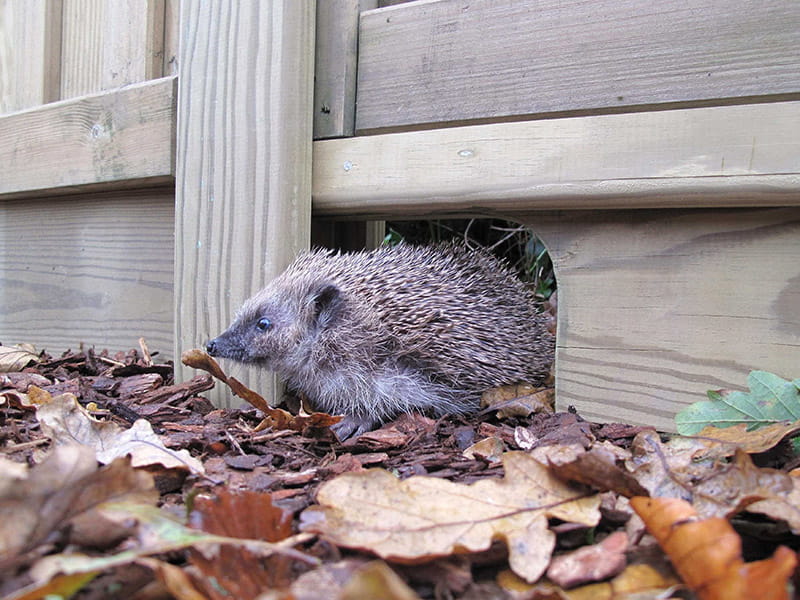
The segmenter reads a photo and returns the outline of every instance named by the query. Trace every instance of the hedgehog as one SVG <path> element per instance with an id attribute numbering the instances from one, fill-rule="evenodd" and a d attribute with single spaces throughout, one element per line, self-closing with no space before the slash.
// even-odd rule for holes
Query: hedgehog
<path id="1" fill-rule="evenodd" d="M 333 429 L 340 440 L 367 432 L 403 413 L 420 412 L 437 416 L 468 413 L 478 408 L 481 393 L 492 387 L 519 382 L 542 383 L 553 359 L 554 341 L 531 293 L 506 264 L 483 249 L 472 250 L 459 242 L 425 246 L 399 245 L 351 253 L 317 250 L 300 255 L 284 272 L 243 304 L 229 328 L 205 346 L 210 355 L 258 365 L 277 372 L 290 390 L 304 394 L 318 410 L 345 417 Z"/>

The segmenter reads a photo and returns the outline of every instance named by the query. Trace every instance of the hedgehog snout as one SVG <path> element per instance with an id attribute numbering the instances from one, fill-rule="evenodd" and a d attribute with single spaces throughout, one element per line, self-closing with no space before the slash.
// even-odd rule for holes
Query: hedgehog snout
<path id="1" fill-rule="evenodd" d="M 218 347 L 218 343 L 216 339 L 212 339 L 205 343 L 205 348 L 207 353 L 212 356 L 216 355 Z"/>

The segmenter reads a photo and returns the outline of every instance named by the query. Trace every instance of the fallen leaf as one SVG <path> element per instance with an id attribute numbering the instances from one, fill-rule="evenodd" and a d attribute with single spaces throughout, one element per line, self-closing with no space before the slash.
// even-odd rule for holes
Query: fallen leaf
<path id="1" fill-rule="evenodd" d="M 0 346 L 0 372 L 15 372 L 20 371 L 32 363 L 39 362 L 40 358 L 33 346 L 29 344 L 21 344 L 13 346 Z"/>
<path id="2" fill-rule="evenodd" d="M 340 600 L 340 594 L 343 587 L 354 575 L 356 571 L 369 562 L 366 558 L 352 557 L 332 563 L 325 563 L 315 569 L 302 574 L 292 584 L 290 590 L 294 600 Z"/>
<path id="3" fill-rule="evenodd" d="M 555 397 L 553 388 L 538 389 L 528 384 L 517 384 L 497 387 L 486 391 L 481 397 L 480 406 L 486 409 L 497 410 L 498 419 L 505 419 L 511 417 L 526 417 L 531 414 L 543 412 L 553 413 Z"/>
<path id="4" fill-rule="evenodd" d="M 634 476 L 623 468 L 617 465 L 615 456 L 602 448 L 596 448 L 589 451 L 577 451 L 571 459 L 554 465 L 552 457 L 548 457 L 551 470 L 560 479 L 564 481 L 572 481 L 589 485 L 600 491 L 613 491 L 626 497 L 641 496 L 649 495 L 647 490 L 638 482 Z"/>
<path id="5" fill-rule="evenodd" d="M 738 450 L 732 462 L 721 466 L 697 482 L 686 482 L 691 492 L 691 503 L 698 514 L 705 518 L 714 516 L 730 517 L 757 501 L 767 499 L 785 499 L 793 488 L 792 477 L 778 470 L 756 467 L 749 456 L 743 450 Z"/>
<path id="6" fill-rule="evenodd" d="M 60 574 L 65 575 L 96 572 L 132 563 L 145 556 L 172 552 L 188 548 L 203 549 L 213 553 L 221 545 L 241 546 L 258 555 L 266 556 L 277 553 L 311 565 L 317 565 L 319 560 L 292 548 L 290 542 L 300 543 L 308 538 L 297 536 L 297 540 L 286 540 L 281 543 L 272 543 L 259 540 L 236 538 L 205 533 L 185 526 L 163 510 L 149 505 L 126 502 L 106 502 L 96 507 L 103 515 L 117 522 L 135 520 L 138 545 L 118 553 L 101 556 L 91 556 L 80 553 L 66 553 L 47 556 L 38 561 L 31 569 L 30 573 L 36 581 L 45 582 Z"/>
<path id="7" fill-rule="evenodd" d="M 81 444 L 95 449 L 98 462 L 108 463 L 119 457 L 130 456 L 134 467 L 160 465 L 167 469 L 174 468 L 188 470 L 197 474 L 204 474 L 204 468 L 201 462 L 190 455 L 187 450 L 171 450 L 165 446 L 148 421 L 139 418 L 129 429 L 124 429 L 113 422 L 96 419 L 82 406 L 73 394 L 63 394 L 52 397 L 46 392 L 32 387 L 30 392 L 38 404 L 37 417 L 45 434 L 52 439 L 56 446 L 64 444 Z"/>
<path id="8" fill-rule="evenodd" d="M 64 445 L 54 449 L 43 462 L 23 472 L 18 468 L 3 473 L 0 501 L 0 558 L 7 559 L 31 549 L 41 543 L 55 530 L 59 529 L 72 519 L 91 510 L 110 500 L 129 500 L 154 503 L 158 497 L 151 475 L 131 467 L 128 460 L 121 459 L 99 469 L 94 452 L 88 447 L 77 445 Z M 1 464 L 7 467 L 7 460 Z"/>
<path id="9" fill-rule="evenodd" d="M 747 431 L 747 425 L 743 423 L 725 428 L 720 428 L 709 425 L 697 433 L 695 437 L 702 438 L 710 445 L 716 442 L 730 446 L 730 454 L 734 453 L 737 447 L 751 454 L 764 452 L 774 447 L 784 439 L 800 432 L 800 420 L 788 423 L 777 423 L 751 431 Z"/>
<path id="10" fill-rule="evenodd" d="M 800 535 L 800 474 L 796 475 L 790 475 L 790 479 L 792 483 L 792 489 L 786 494 L 775 495 L 769 498 L 749 504 L 746 508 L 747 512 L 762 514 L 767 516 L 774 520 L 785 521 L 795 535 Z"/>
<path id="11" fill-rule="evenodd" d="M 245 600 L 258 597 L 265 589 L 287 589 L 291 583 L 293 563 L 288 557 L 280 555 L 264 557 L 240 546 L 226 545 L 209 552 L 202 549 L 190 550 L 190 561 L 204 577 L 197 579 L 195 586 L 210 598 L 234 598 Z M 292 514 L 273 505 L 270 494 L 247 491 L 236 493 L 221 488 L 214 497 L 198 496 L 189 517 L 190 525 L 198 530 L 233 538 L 247 538 L 275 542 L 288 538 L 292 533 Z"/>
<path id="12" fill-rule="evenodd" d="M 702 517 L 728 517 L 742 510 L 750 504 L 760 500 L 774 498 L 785 498 L 794 487 L 788 474 L 775 470 L 756 467 L 747 453 L 737 449 L 733 461 L 726 460 L 727 451 L 722 453 L 706 452 L 709 447 L 704 439 L 690 438 L 675 438 L 663 445 L 657 435 L 649 432 L 642 432 L 635 437 L 632 447 L 632 458 L 628 463 L 628 468 L 641 485 L 654 497 L 681 498 L 691 503 Z"/>
<path id="13" fill-rule="evenodd" d="M 172 595 L 178 600 L 208 600 L 209 596 L 202 594 L 195 586 L 189 573 L 185 570 L 176 566 L 163 561 L 147 557 L 141 557 L 136 562 L 151 569 L 157 578 Z"/>
<path id="14" fill-rule="evenodd" d="M 499 573 L 497 579 L 500 586 L 510 594 L 512 598 L 519 597 L 534 600 L 654 600 L 674 597 L 666 594 L 671 587 L 679 587 L 679 581 L 674 577 L 664 575 L 648 564 L 628 565 L 622 572 L 610 581 L 590 584 L 568 590 L 548 581 L 535 584 L 528 584 L 510 571 L 506 570 Z"/>
<path id="15" fill-rule="evenodd" d="M 695 435 L 708 425 L 724 428 L 743 423 L 749 429 L 784 421 L 794 422 L 800 419 L 800 379 L 793 381 L 787 381 L 776 375 L 763 371 L 752 371 L 747 379 L 750 392 L 721 390 L 708 392 L 709 400 L 698 402 L 683 409 L 675 417 L 678 432 L 683 435 Z"/>
<path id="16" fill-rule="evenodd" d="M 650 598 L 654 599 L 672 597 L 665 594 L 670 588 L 677 586 L 678 582 L 674 577 L 666 577 L 650 566 L 645 564 L 629 565 L 624 571 L 609 582 L 592 584 L 571 590 L 566 593 L 566 600 L 624 600 L 628 597 L 632 600 Z"/>
<path id="17" fill-rule="evenodd" d="M 342 589 L 339 598 L 343 600 L 373 600 L 379 598 L 383 600 L 420 600 L 419 596 L 385 563 L 381 561 L 373 561 L 360 568 Z"/>
<path id="18" fill-rule="evenodd" d="M 35 410 L 35 407 L 26 393 L 22 393 L 15 389 L 5 389 L 0 391 L 0 406 L 7 404 L 10 406 L 24 410 L 31 411 Z"/>
<path id="19" fill-rule="evenodd" d="M 402 481 L 386 471 L 374 469 L 358 473 L 346 473 L 322 485 L 317 494 L 318 505 L 301 513 L 301 530 L 322 534 L 336 544 L 370 551 L 384 558 L 410 563 L 438 556 L 486 550 L 494 539 L 504 539 L 508 544 L 511 569 L 528 581 L 536 581 L 548 565 L 555 541 L 554 535 L 548 528 L 548 517 L 591 526 L 599 521 L 599 496 L 587 496 L 556 479 L 546 467 L 521 451 L 504 454 L 505 479 L 501 480 L 488 479 L 465 485 L 431 477 L 415 476 Z"/>
<path id="20" fill-rule="evenodd" d="M 558 556 L 553 559 L 547 570 L 547 577 L 563 588 L 571 588 L 581 584 L 606 579 L 620 574 L 627 564 L 626 553 L 628 546 L 628 538 L 624 532 L 615 532 L 608 536 L 601 543 L 582 547 L 567 554 Z"/>
<path id="21" fill-rule="evenodd" d="M 499 462 L 505 449 L 505 445 L 502 440 L 494 436 L 490 436 L 473 444 L 462 452 L 463 456 L 472 459 L 483 459 L 489 462 Z"/>
<path id="22" fill-rule="evenodd" d="M 338 416 L 332 416 L 325 413 L 313 413 L 307 416 L 296 416 L 284 410 L 270 407 L 263 397 L 234 378 L 226 375 L 214 358 L 201 349 L 193 349 L 182 352 L 181 361 L 186 366 L 206 371 L 227 385 L 233 393 L 264 413 L 265 417 L 259 428 L 271 427 L 277 430 L 287 429 L 303 432 L 307 430 L 328 427 L 339 422 L 344 417 Z"/>
<path id="23" fill-rule="evenodd" d="M 631 499 L 631 505 L 644 521 L 648 530 L 656 539 L 672 561 L 676 570 L 688 587 L 697 594 L 700 600 L 748 600 L 752 598 L 767 600 L 788 600 L 787 583 L 797 563 L 796 555 L 786 547 L 780 546 L 770 559 L 744 564 L 741 554 L 741 540 L 728 521 L 722 518 L 699 519 L 697 512 L 685 501 L 673 498 L 636 498 Z"/>
<path id="24" fill-rule="evenodd" d="M 34 600 L 70 598 L 96 577 L 97 573 L 81 573 L 76 575 L 60 576 L 53 577 L 50 581 L 43 584 L 34 583 L 20 589 L 16 590 L 10 595 L 4 596 L 4 600 Z"/>
<path id="25" fill-rule="evenodd" d="M 657 497 L 691 498 L 691 486 L 693 482 L 700 481 L 710 476 L 715 468 L 720 466 L 711 455 L 705 454 L 707 447 L 700 439 L 677 437 L 663 445 L 657 432 L 645 430 L 636 435 L 631 446 L 632 457 L 626 461 L 626 467 L 643 487 L 648 490 L 650 496 Z"/>

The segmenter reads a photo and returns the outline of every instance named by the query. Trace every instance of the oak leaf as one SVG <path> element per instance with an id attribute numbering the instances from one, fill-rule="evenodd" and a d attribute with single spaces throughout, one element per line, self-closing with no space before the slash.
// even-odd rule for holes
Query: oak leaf
<path id="1" fill-rule="evenodd" d="M 15 372 L 20 371 L 33 362 L 39 362 L 40 359 L 33 346 L 29 344 L 20 344 L 15 346 L 4 346 L 0 345 L 0 372 Z"/>
<path id="2" fill-rule="evenodd" d="M 324 484 L 317 493 L 318 505 L 305 510 L 301 516 L 301 529 L 320 534 L 339 545 L 366 550 L 393 561 L 412 563 L 450 554 L 482 551 L 488 548 L 494 539 L 504 539 L 508 545 L 510 565 L 513 571 L 529 581 L 536 581 L 548 566 L 556 538 L 548 528 L 548 517 L 593 527 L 599 520 L 599 496 L 590 496 L 556 479 L 546 467 L 521 451 L 504 454 L 505 479 L 489 479 L 466 485 L 430 477 L 419 476 L 401 480 L 384 470 L 374 469 L 357 473 L 346 473 Z"/>
<path id="3" fill-rule="evenodd" d="M 800 475 L 792 475 L 788 477 L 792 484 L 791 490 L 784 494 L 780 495 L 774 495 L 768 498 L 753 503 L 747 506 L 747 512 L 762 514 L 776 520 L 784 520 L 795 535 L 800 535 Z"/>
<path id="4" fill-rule="evenodd" d="M 506 385 L 490 389 L 482 394 L 480 404 L 481 408 L 496 410 L 498 418 L 503 419 L 516 416 L 525 417 L 531 414 L 542 413 L 554 413 L 554 388 L 535 388 L 528 384 L 518 384 L 516 385 Z"/>
<path id="5" fill-rule="evenodd" d="M 342 600 L 359 600 L 377 598 L 384 600 L 420 600 L 419 596 L 385 563 L 381 561 L 373 561 L 358 569 L 354 575 L 343 587 L 338 598 Z"/>
<path id="6" fill-rule="evenodd" d="M 678 432 L 684 435 L 695 435 L 709 424 L 724 428 L 742 423 L 751 429 L 782 421 L 794 421 L 800 419 L 800 378 L 790 382 L 774 374 L 763 371 L 752 371 L 746 378 L 750 392 L 724 390 L 708 392 L 709 400 L 698 402 L 686 407 L 677 414 L 675 419 Z"/>
<path id="7" fill-rule="evenodd" d="M 133 467 L 160 465 L 168 469 L 172 468 L 188 470 L 197 474 L 204 474 L 204 468 L 201 462 L 190 455 L 187 450 L 172 450 L 165 446 L 148 421 L 139 418 L 129 429 L 123 429 L 114 422 L 95 419 L 79 402 L 74 395 L 67 393 L 52 397 L 48 392 L 32 387 L 28 393 L 37 405 L 37 417 L 45 434 L 52 439 L 56 446 L 64 444 L 80 444 L 94 448 L 98 462 L 106 464 L 121 456 L 131 456 Z"/>
<path id="8" fill-rule="evenodd" d="M 692 438 L 676 438 L 663 445 L 657 435 L 649 432 L 642 432 L 636 436 L 632 446 L 633 456 L 627 465 L 639 482 L 654 497 L 682 498 L 692 503 L 696 511 L 703 517 L 728 517 L 744 509 L 749 505 L 760 500 L 771 499 L 785 499 L 793 488 L 791 477 L 777 470 L 756 467 L 749 455 L 739 449 L 731 462 L 724 457 L 728 453 L 705 452 L 709 448 L 704 440 Z"/>
<path id="9" fill-rule="evenodd" d="M 277 543 L 212 534 L 190 528 L 165 511 L 154 506 L 132 502 L 112 502 L 103 502 L 96 507 L 100 514 L 116 522 L 136 522 L 137 545 L 132 544 L 116 554 L 93 556 L 75 552 L 50 555 L 38 561 L 31 569 L 32 578 L 41 583 L 48 581 L 58 574 L 72 574 L 96 572 L 133 563 L 143 556 L 173 552 L 190 548 L 214 553 L 222 545 L 240 546 L 255 554 L 265 556 L 280 554 L 311 565 L 320 563 L 317 559 L 292 548 L 292 542 L 302 542 L 308 539 L 301 536 Z"/>
<path id="10" fill-rule="evenodd" d="M 744 563 L 741 553 L 741 540 L 728 521 L 718 517 L 702 520 L 689 503 L 675 498 L 650 498 L 636 497 L 631 500 L 631 505 L 644 521 L 649 532 L 653 535 L 670 558 L 676 570 L 688 587 L 694 591 L 701 600 L 746 600 L 752 598 L 767 600 L 788 600 L 787 583 L 797 563 L 796 554 L 784 546 L 779 547 L 771 558 L 751 563 Z"/>
<path id="11" fill-rule="evenodd" d="M 265 556 L 261 553 L 254 553 L 245 547 L 233 545 L 222 545 L 209 552 L 202 548 L 189 550 L 189 560 L 202 576 L 197 578 L 195 586 L 212 600 L 231 598 L 246 600 L 256 598 L 266 589 L 287 589 L 291 583 L 294 564 L 290 558 L 281 555 Z M 274 542 L 278 542 L 292 535 L 292 514 L 273 505 L 271 494 L 246 491 L 235 493 L 221 488 L 213 497 L 202 495 L 194 499 L 194 507 L 189 516 L 189 522 L 192 527 L 213 534 L 236 538 L 248 538 Z"/>
<path id="12" fill-rule="evenodd" d="M 43 462 L 29 469 L 9 466 L 7 460 L 0 463 L 4 485 L 0 486 L 0 558 L 6 558 L 26 551 L 38 545 L 52 533 L 80 515 L 96 510 L 99 505 L 110 500 L 123 500 L 154 503 L 159 498 L 150 475 L 132 468 L 127 460 L 121 459 L 99 469 L 94 452 L 89 448 L 79 445 L 66 445 L 55 448 Z"/>
<path id="13" fill-rule="evenodd" d="M 734 453 L 735 449 L 739 448 L 750 454 L 764 452 L 774 447 L 785 438 L 797 434 L 800 430 L 800 420 L 792 422 L 777 423 L 757 429 L 748 431 L 747 425 L 743 423 L 725 428 L 720 428 L 709 425 L 695 435 L 699 438 L 703 438 L 706 444 L 712 445 L 716 443 L 725 444 L 730 447 L 730 454 Z"/>

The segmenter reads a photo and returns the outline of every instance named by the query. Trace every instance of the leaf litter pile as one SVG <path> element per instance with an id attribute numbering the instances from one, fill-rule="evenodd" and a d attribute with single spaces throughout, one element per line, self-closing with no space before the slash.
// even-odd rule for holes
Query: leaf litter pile
<path id="1" fill-rule="evenodd" d="M 354 440 L 339 443 L 328 429 L 337 417 L 270 408 L 260 396 L 226 374 L 202 351 L 185 352 L 183 362 L 204 372 L 184 383 L 172 382 L 172 365 L 156 363 L 142 340 L 141 349 L 123 353 L 68 352 L 58 359 L 25 347 L 0 347 L 0 598 L 267 599 L 626 599 L 663 598 L 736 599 L 797 597 L 796 552 L 800 544 L 800 460 L 792 439 L 800 430 L 800 380 L 787 381 L 766 372 L 752 372 L 748 392 L 716 392 L 677 415 L 678 436 L 630 425 L 589 423 L 572 413 L 552 413 L 552 390 L 519 386 L 490 391 L 484 398 L 486 408 L 476 416 L 432 419 L 410 414 Z M 201 394 L 215 385 L 211 373 L 251 406 L 239 409 L 217 409 Z"/>

